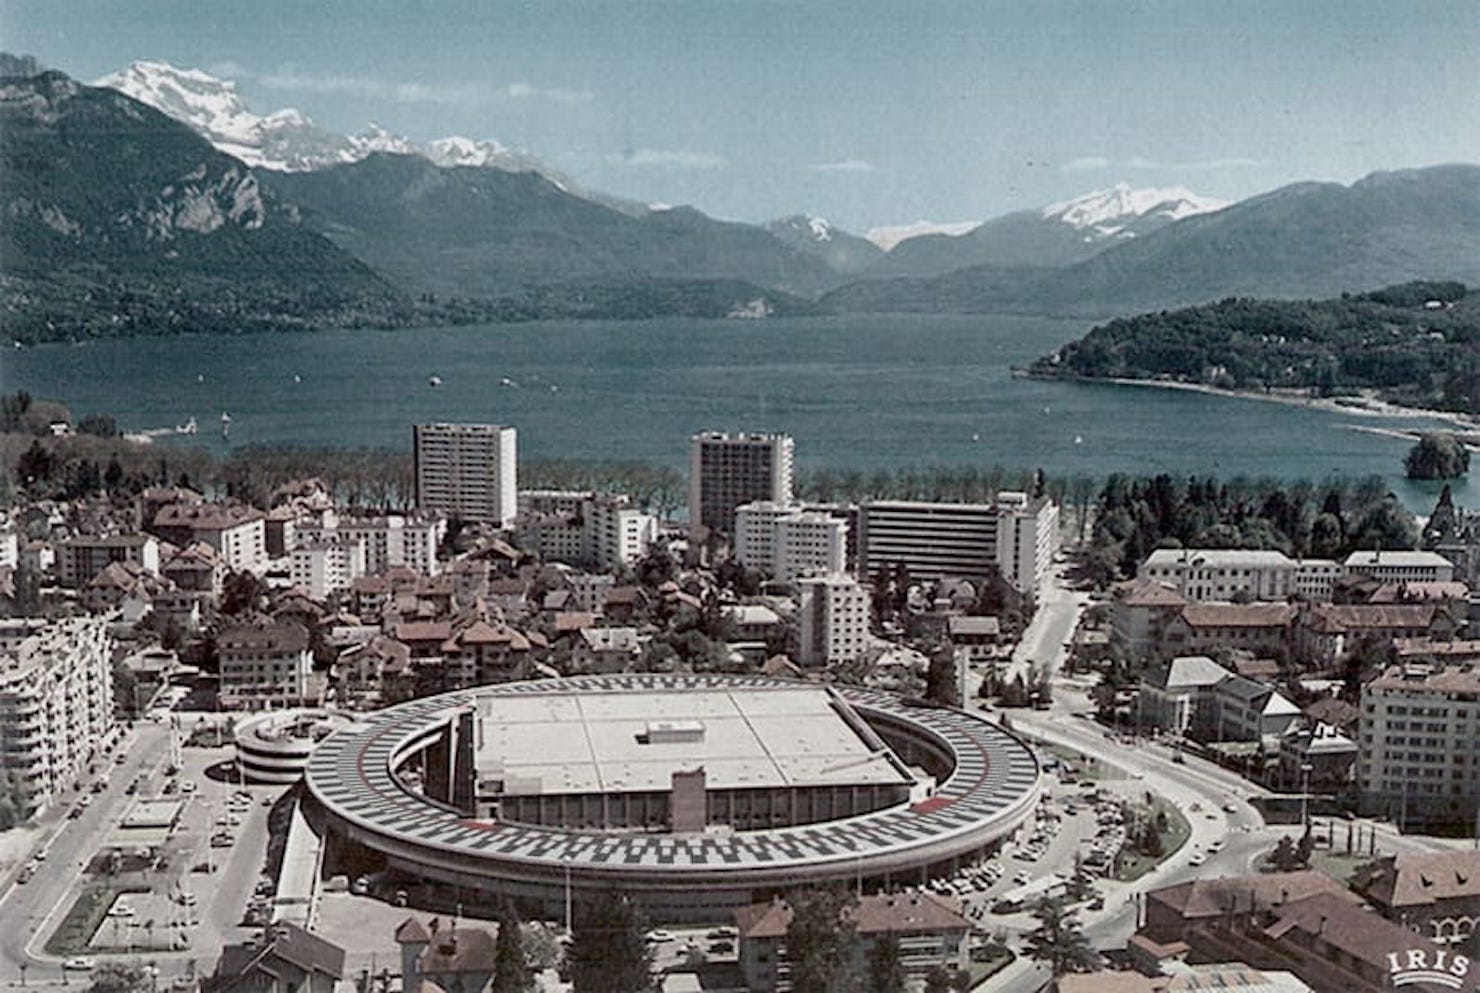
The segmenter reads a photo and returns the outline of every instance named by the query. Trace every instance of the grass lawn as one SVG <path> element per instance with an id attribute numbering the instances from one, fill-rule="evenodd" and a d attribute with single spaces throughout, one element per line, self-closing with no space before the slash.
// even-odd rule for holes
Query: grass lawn
<path id="1" fill-rule="evenodd" d="M 1189 840 L 1191 831 L 1190 823 L 1180 811 L 1160 796 L 1154 796 L 1151 811 L 1153 819 L 1159 813 L 1166 814 L 1166 825 L 1160 836 L 1163 854 L 1159 856 L 1148 856 L 1134 850 L 1128 845 L 1121 855 L 1119 869 L 1115 878 L 1123 882 L 1133 881 L 1143 876 L 1177 851 Z"/>
<path id="2" fill-rule="evenodd" d="M 970 988 L 976 988 L 1015 960 L 1015 956 L 1011 951 L 983 962 L 972 961 L 969 966 L 971 981 Z"/>
<path id="3" fill-rule="evenodd" d="M 107 882 L 89 884 L 82 890 L 61 922 L 48 938 L 44 948 L 48 953 L 59 956 L 71 956 L 85 953 L 94 934 L 103 922 L 108 909 L 120 894 L 131 892 L 148 892 L 147 888 Z"/>

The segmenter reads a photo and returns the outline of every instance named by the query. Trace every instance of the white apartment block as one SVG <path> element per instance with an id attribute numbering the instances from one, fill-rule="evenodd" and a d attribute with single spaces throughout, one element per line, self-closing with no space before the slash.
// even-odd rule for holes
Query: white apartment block
<path id="1" fill-rule="evenodd" d="M 523 491 L 519 496 L 519 515 L 516 527 L 516 539 L 523 549 L 536 553 L 547 562 L 562 562 L 605 570 L 635 563 L 645 556 L 657 533 L 657 518 L 634 506 L 628 496 L 599 494 L 589 491 L 545 491 Z"/>
<path id="2" fill-rule="evenodd" d="M 1448 822 L 1473 828 L 1480 811 L 1480 671 L 1473 667 L 1446 667 L 1427 663 L 1392 666 L 1362 688 L 1357 781 L 1362 812 L 1385 816 L 1403 824 Z"/>
<path id="3" fill-rule="evenodd" d="M 1434 551 L 1393 551 L 1372 550 L 1352 552 L 1344 562 L 1347 575 L 1365 575 L 1381 583 L 1448 582 L 1454 579 L 1454 566 L 1448 559 Z"/>
<path id="4" fill-rule="evenodd" d="M 295 540 L 301 545 L 339 541 L 360 542 L 364 549 L 364 574 L 379 574 L 392 567 L 404 566 L 426 576 L 436 575 L 439 570 L 437 551 L 446 532 L 447 522 L 441 517 L 411 518 L 400 515 L 340 518 L 334 511 L 325 511 L 317 522 L 301 521 L 295 529 Z"/>
<path id="5" fill-rule="evenodd" d="M 1333 584 L 1347 571 L 1341 564 L 1329 559 L 1310 559 L 1294 560 L 1276 550 L 1213 549 L 1157 549 L 1138 567 L 1137 578 L 1158 582 L 1171 587 L 1188 599 L 1201 602 L 1227 602 L 1240 595 L 1256 601 L 1285 601 L 1298 593 L 1315 602 L 1329 601 Z"/>
<path id="6" fill-rule="evenodd" d="M 1005 580 L 1020 592 L 1035 592 L 1049 575 L 1054 557 L 1060 549 L 1059 520 L 1059 506 L 1047 498 L 1031 499 L 1026 492 L 1002 491 L 997 494 L 996 504 L 999 516 L 996 549 L 997 564 Z"/>
<path id="7" fill-rule="evenodd" d="M 690 437 L 688 513 L 691 530 L 703 527 L 727 533 L 733 533 L 735 509 L 740 505 L 761 500 L 784 504 L 790 503 L 793 496 L 794 442 L 790 436 L 782 434 L 704 432 Z"/>
<path id="8" fill-rule="evenodd" d="M 16 643 L 10 643 L 0 655 L 0 773 L 17 778 L 26 798 L 27 816 L 45 808 L 81 778 L 99 746 L 115 726 L 110 638 L 102 618 L 72 618 L 49 624 Z"/>
<path id="9" fill-rule="evenodd" d="M 856 660 L 864 655 L 869 642 L 870 597 L 868 588 L 844 573 L 825 576 L 809 577 L 799 580 L 799 600 L 800 642 L 798 664 L 805 666 L 822 666 Z"/>
<path id="10" fill-rule="evenodd" d="M 413 429 L 413 454 L 418 510 L 460 517 L 464 521 L 489 523 L 501 528 L 510 528 L 517 514 L 517 486 L 516 431 L 514 427 L 486 424 L 438 424 L 417 424 Z"/>
<path id="11" fill-rule="evenodd" d="M 321 600 L 331 594 L 349 589 L 353 580 L 366 574 L 365 544 L 362 539 L 342 538 L 298 544 L 292 551 L 290 559 L 290 579 L 293 585 L 304 589 L 311 597 Z"/>
<path id="12" fill-rule="evenodd" d="M 0 567 L 16 568 L 19 563 L 19 536 L 8 523 L 0 523 Z"/>
<path id="13" fill-rule="evenodd" d="M 934 581 L 949 578 L 980 579 L 995 569 L 1018 591 L 1030 594 L 1045 581 L 1059 547 L 1059 507 L 1047 498 L 1033 499 L 1021 492 L 1001 491 L 992 504 L 941 503 L 906 501 L 869 501 L 859 511 L 859 567 L 862 575 L 869 577 L 903 564 L 913 580 Z"/>
<path id="14" fill-rule="evenodd" d="M 150 530 L 162 539 L 182 548 L 196 542 L 208 544 L 220 554 L 225 565 L 231 570 L 261 573 L 266 567 L 267 561 L 265 516 L 254 508 L 232 504 L 198 503 L 176 503 L 163 506 L 157 511 Z"/>
<path id="15" fill-rule="evenodd" d="M 736 561 L 765 573 L 786 583 L 805 576 L 844 572 L 846 567 L 847 522 L 824 513 L 806 510 L 800 505 L 779 503 L 772 501 L 756 501 L 737 507 L 735 514 L 734 550 Z"/>
<path id="16" fill-rule="evenodd" d="M 308 632 L 301 624 L 279 621 L 262 624 L 240 625 L 224 629 L 218 636 L 217 643 L 220 665 L 220 703 L 223 708 L 257 709 L 296 706 L 308 700 L 312 667 L 312 659 Z"/>
<path id="17" fill-rule="evenodd" d="M 160 567 L 159 542 L 154 536 L 145 534 L 112 534 L 102 536 L 86 535 L 67 538 L 57 543 L 55 565 L 59 583 L 66 588 L 80 589 L 111 563 L 120 562 L 136 565 L 148 572 L 158 574 Z"/>

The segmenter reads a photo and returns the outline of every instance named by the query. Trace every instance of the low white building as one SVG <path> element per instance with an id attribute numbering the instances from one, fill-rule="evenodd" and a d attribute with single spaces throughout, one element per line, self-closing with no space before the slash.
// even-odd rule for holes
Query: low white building
<path id="1" fill-rule="evenodd" d="M 1293 559 L 1276 550 L 1179 548 L 1154 550 L 1138 567 L 1137 578 L 1163 583 L 1189 599 L 1200 602 L 1231 601 L 1242 598 L 1257 601 L 1285 601 L 1298 594 L 1317 602 L 1330 600 L 1333 583 L 1347 571 L 1342 564 L 1330 559 Z"/>
<path id="2" fill-rule="evenodd" d="M 1395 551 L 1371 550 L 1352 552 L 1344 562 L 1347 574 L 1367 576 L 1382 583 L 1447 582 L 1454 580 L 1454 565 L 1450 560 L 1434 551 Z"/>

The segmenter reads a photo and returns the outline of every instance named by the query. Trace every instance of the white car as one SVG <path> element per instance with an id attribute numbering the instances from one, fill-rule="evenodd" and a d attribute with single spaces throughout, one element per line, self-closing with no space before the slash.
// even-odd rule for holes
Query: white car
<path id="1" fill-rule="evenodd" d="M 92 959 L 80 956 L 67 959 L 63 964 L 63 968 L 67 970 L 86 971 L 94 968 L 94 963 Z"/>
<path id="2" fill-rule="evenodd" d="M 673 940 L 674 936 L 672 932 L 664 929 L 658 929 L 647 932 L 647 939 L 653 942 L 664 942 Z"/>
<path id="3" fill-rule="evenodd" d="M 1193 853 L 1188 862 L 1193 866 L 1202 866 L 1206 861 L 1206 857 L 1202 852 L 1198 851 Z"/>

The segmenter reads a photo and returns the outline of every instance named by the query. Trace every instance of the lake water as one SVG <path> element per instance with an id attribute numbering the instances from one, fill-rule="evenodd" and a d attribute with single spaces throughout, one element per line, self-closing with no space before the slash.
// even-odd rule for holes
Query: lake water
<path id="1" fill-rule="evenodd" d="M 1256 401 L 1144 388 L 1014 379 L 1009 372 L 1087 331 L 1086 322 L 1002 317 L 875 315 L 755 321 L 552 322 L 405 331 L 159 338 L 34 347 L 0 353 L 0 388 L 64 401 L 75 415 L 111 412 L 127 431 L 168 428 L 195 416 L 202 430 L 197 440 L 217 449 L 256 441 L 409 448 L 411 423 L 434 420 L 498 422 L 518 427 L 521 457 L 636 460 L 685 466 L 688 436 L 703 429 L 785 431 L 795 436 L 799 470 L 978 464 L 1103 476 L 1111 471 L 1319 479 L 1334 474 L 1383 476 L 1414 511 L 1428 513 L 1439 488 L 1402 479 L 1400 462 L 1410 443 L 1352 429 L 1383 423 L 1367 418 Z M 1459 504 L 1480 504 L 1480 483 L 1454 487 Z M 231 416 L 230 441 L 220 439 L 221 412 Z"/>

